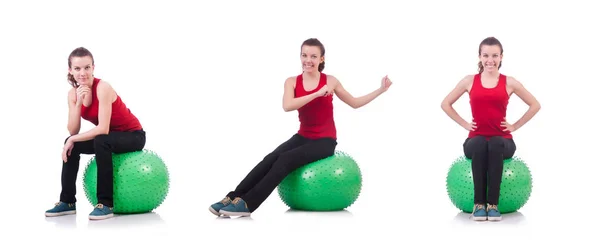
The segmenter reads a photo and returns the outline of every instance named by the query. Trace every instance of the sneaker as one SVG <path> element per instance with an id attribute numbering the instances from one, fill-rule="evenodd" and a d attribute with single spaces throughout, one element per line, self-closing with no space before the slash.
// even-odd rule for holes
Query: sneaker
<path id="1" fill-rule="evenodd" d="M 472 219 L 476 221 L 483 221 L 487 220 L 487 213 L 486 209 L 483 204 L 475 204 L 472 215 Z"/>
<path id="2" fill-rule="evenodd" d="M 89 214 L 89 219 L 92 220 L 101 220 L 113 217 L 114 216 L 112 207 L 107 207 L 102 204 L 97 204 L 93 211 Z"/>
<path id="3" fill-rule="evenodd" d="M 57 202 L 53 208 L 48 210 L 45 212 L 45 216 L 50 217 L 60 216 L 74 214 L 76 213 L 76 208 L 75 203 L 71 203 Z"/>
<path id="4" fill-rule="evenodd" d="M 250 212 L 245 201 L 242 199 L 238 197 L 236 197 L 230 204 L 218 211 L 222 214 L 226 216 L 250 216 Z"/>
<path id="5" fill-rule="evenodd" d="M 487 209 L 488 220 L 493 221 L 500 221 L 502 218 L 501 214 L 498 209 L 497 206 L 498 205 L 492 205 L 488 204 Z"/>
<path id="6" fill-rule="evenodd" d="M 213 204 L 209 207 L 209 211 L 217 216 L 219 216 L 222 214 L 218 212 L 226 206 L 230 204 L 232 200 L 228 197 L 225 197 L 225 198 L 218 202 Z"/>

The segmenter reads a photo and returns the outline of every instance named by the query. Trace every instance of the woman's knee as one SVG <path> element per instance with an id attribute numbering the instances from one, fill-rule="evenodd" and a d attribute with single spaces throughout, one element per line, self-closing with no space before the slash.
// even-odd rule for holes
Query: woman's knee
<path id="1" fill-rule="evenodd" d="M 516 151 L 516 146 L 513 140 L 502 137 L 492 137 L 491 139 L 490 137 L 489 147 L 489 151 L 496 154 L 502 154 L 504 159 L 507 159 L 513 157 Z"/>
<path id="2" fill-rule="evenodd" d="M 281 153 L 272 165 L 271 170 L 282 175 L 286 175 L 301 167 L 314 161 L 310 159 L 290 153 Z"/>
<path id="3" fill-rule="evenodd" d="M 109 143 L 109 135 L 105 134 L 100 134 L 102 135 L 97 135 L 94 139 L 94 147 L 105 146 L 107 146 Z"/>
<path id="4" fill-rule="evenodd" d="M 503 153 L 505 145 L 505 139 L 506 138 L 494 136 L 496 137 L 491 137 L 488 142 L 488 148 L 489 152 L 498 153 Z"/>
<path id="5" fill-rule="evenodd" d="M 276 158 L 274 158 L 274 162 L 272 165 L 272 169 L 279 171 L 288 173 L 294 169 L 293 157 L 288 153 L 283 153 L 276 155 Z"/>
<path id="6" fill-rule="evenodd" d="M 465 142 L 464 147 L 464 152 L 467 157 L 470 158 L 473 154 L 486 152 L 488 148 L 488 142 L 485 137 L 481 136 L 476 136 L 471 138 L 470 138 Z"/>
<path id="7" fill-rule="evenodd" d="M 272 163 L 278 159 L 278 158 L 281 153 L 282 152 L 274 151 L 272 152 L 271 152 L 265 156 L 263 157 L 263 161 L 271 161 L 271 163 Z"/>

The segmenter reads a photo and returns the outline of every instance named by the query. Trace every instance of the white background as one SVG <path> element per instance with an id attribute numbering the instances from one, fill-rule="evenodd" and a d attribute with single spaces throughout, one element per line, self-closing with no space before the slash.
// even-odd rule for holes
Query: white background
<path id="1" fill-rule="evenodd" d="M 512 241 L 592 237 L 598 188 L 597 123 L 591 118 L 598 114 L 598 59 L 597 10 L 578 1 L 548 2 L 500 1 L 452 1 L 384 2 L 371 0 L 360 2 L 308 1 L 188 1 L 93 2 L 81 1 L 20 1 L 0 4 L 0 87 L 3 168 L 0 172 L 3 240 L 13 237 L 76 242 L 126 240 L 165 241 L 182 235 L 196 242 L 250 240 L 316 242 L 351 239 L 374 240 L 379 236 L 392 237 L 397 241 L 433 239 L 453 242 Z M 360 96 L 379 88 L 381 78 L 388 74 L 394 83 L 389 91 L 368 105 L 355 111 L 335 98 L 335 115 L 338 131 L 338 149 L 353 154 L 363 172 L 363 190 L 356 204 L 341 213 L 289 213 L 275 191 L 251 218 L 218 220 L 206 208 L 223 197 L 268 153 L 298 130 L 297 112 L 284 113 L 281 104 L 284 79 L 301 73 L 300 43 L 311 36 L 321 39 L 326 49 L 326 73 L 336 76 L 353 95 Z M 166 202 L 152 214 L 124 216 L 94 223 L 86 219 L 91 210 L 78 179 L 78 216 L 47 219 L 42 214 L 57 201 L 60 191 L 60 153 L 67 134 L 67 56 L 77 46 L 89 48 L 96 58 L 95 76 L 109 81 L 146 128 L 149 148 L 164 157 L 171 174 L 171 188 Z M 518 149 L 516 155 L 525 159 L 533 174 L 534 188 L 530 200 L 520 211 L 497 223 L 471 221 L 451 204 L 445 190 L 445 177 L 451 161 L 462 155 L 462 144 L 467 132 L 445 115 L 439 104 L 462 77 L 476 72 L 478 42 L 489 36 L 496 36 L 506 48 L 501 72 L 519 79 L 541 102 L 542 108 L 536 117 L 514 134 Z M 528 108 L 517 96 L 511 97 L 507 119 L 514 123 Z M 466 94 L 454 106 L 465 119 L 471 118 Z M 82 156 L 79 179 L 84 166 L 91 156 Z"/>

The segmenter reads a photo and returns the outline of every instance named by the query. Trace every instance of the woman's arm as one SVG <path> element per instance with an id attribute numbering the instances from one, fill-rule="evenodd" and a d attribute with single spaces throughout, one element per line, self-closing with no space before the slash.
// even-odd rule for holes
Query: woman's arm
<path id="1" fill-rule="evenodd" d="M 456 111 L 453 107 L 453 105 L 464 93 L 468 92 L 468 88 L 472 83 L 473 79 L 473 75 L 468 75 L 458 82 L 458 83 L 451 91 L 443 100 L 441 104 L 441 107 L 446 114 L 459 125 L 468 130 L 472 130 L 474 129 L 471 124 L 462 118 Z"/>
<path id="2" fill-rule="evenodd" d="M 97 126 L 84 133 L 79 134 L 71 136 L 69 139 L 73 142 L 87 141 L 92 139 L 99 135 L 109 133 L 110 122 L 112 109 L 112 103 L 116 97 L 116 94 L 112 87 L 106 82 L 101 82 L 97 87 L 97 97 L 99 101 L 99 109 L 98 120 L 99 122 Z"/>
<path id="3" fill-rule="evenodd" d="M 355 97 L 348 92 L 343 86 L 339 80 L 333 76 L 328 75 L 328 80 L 334 88 L 335 93 L 338 98 L 345 103 L 351 107 L 355 109 L 359 108 L 368 104 L 380 95 L 387 91 L 389 87 L 390 87 L 392 83 L 387 77 L 387 76 L 382 79 L 382 86 L 379 88 L 365 95 L 359 97 Z"/>
<path id="4" fill-rule="evenodd" d="M 537 99 L 524 87 L 522 83 L 512 77 L 507 77 L 507 83 L 512 90 L 513 88 L 513 93 L 523 100 L 529 107 L 529 108 L 523 116 L 513 124 L 513 132 L 519 129 L 523 126 L 534 117 L 541 108 L 541 106 Z"/>
<path id="5" fill-rule="evenodd" d="M 322 96 L 324 92 L 327 88 L 327 85 L 322 88 L 318 91 L 314 93 L 300 97 L 296 98 L 294 96 L 294 90 L 295 78 L 290 76 L 285 82 L 284 87 L 283 104 L 283 108 L 285 112 L 293 111 L 298 109 L 305 105 L 312 100 L 318 96 Z"/>
<path id="6" fill-rule="evenodd" d="M 77 98 L 77 91 L 75 87 L 68 92 L 68 109 L 69 107 L 68 116 L 68 121 L 67 128 L 69 132 L 70 136 L 72 136 L 78 133 L 79 133 L 80 129 L 81 121 L 81 106 L 82 102 L 78 99 Z"/>

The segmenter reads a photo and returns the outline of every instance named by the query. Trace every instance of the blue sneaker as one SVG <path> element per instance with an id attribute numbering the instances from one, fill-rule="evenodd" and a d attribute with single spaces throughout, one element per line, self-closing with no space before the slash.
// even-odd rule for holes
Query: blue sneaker
<path id="1" fill-rule="evenodd" d="M 492 205 L 488 204 L 487 207 L 488 220 L 493 221 L 500 221 L 502 218 L 501 214 L 498 209 L 497 206 L 498 205 Z"/>
<path id="2" fill-rule="evenodd" d="M 113 212 L 112 207 L 107 207 L 102 204 L 97 204 L 93 211 L 89 214 L 89 219 L 92 220 L 101 220 L 113 217 L 114 216 Z"/>
<path id="3" fill-rule="evenodd" d="M 220 211 L 220 210 L 231 203 L 232 201 L 229 197 L 225 197 L 225 198 L 218 202 L 213 204 L 209 207 L 209 211 L 217 216 L 219 216 L 222 214 L 218 212 Z"/>
<path id="4" fill-rule="evenodd" d="M 245 201 L 242 199 L 238 197 L 236 197 L 231 203 L 223 208 L 219 211 L 222 214 L 226 216 L 250 216 L 250 212 Z"/>
<path id="5" fill-rule="evenodd" d="M 476 221 L 483 221 L 487 220 L 487 212 L 485 206 L 482 204 L 475 204 L 472 215 L 472 219 Z"/>
<path id="6" fill-rule="evenodd" d="M 53 208 L 48 210 L 45 212 L 45 216 L 50 217 L 60 216 L 74 214 L 76 213 L 76 208 L 75 203 L 71 203 L 57 202 Z"/>

